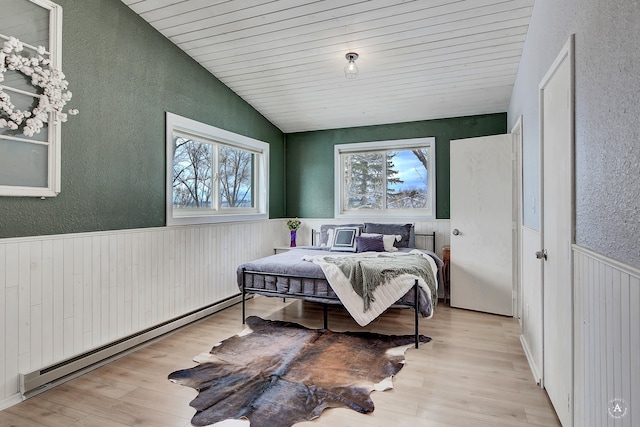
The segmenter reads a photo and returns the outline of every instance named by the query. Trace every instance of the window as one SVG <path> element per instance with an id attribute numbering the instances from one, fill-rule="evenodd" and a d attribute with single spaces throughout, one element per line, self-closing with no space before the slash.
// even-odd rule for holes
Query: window
<path id="1" fill-rule="evenodd" d="M 21 128 L 13 130 L 7 127 L 0 128 L 0 196 L 20 196 L 53 197 L 60 193 L 60 124 L 55 124 L 50 120 L 40 132 L 31 137 L 24 136 Z M 52 67 L 61 69 L 61 45 L 62 11 L 61 7 L 47 0 L 12 0 L 3 4 L 0 16 L 0 47 L 12 36 L 23 42 L 24 50 L 20 53 L 32 58 L 40 45 L 46 48 L 43 56 L 50 59 Z M 16 109 L 27 110 L 34 105 L 40 94 L 39 89 L 30 84 L 30 79 L 18 72 L 8 70 L 4 73 L 3 90 L 10 98 Z M 0 119 L 10 119 L 3 116 L 0 110 Z"/>
<path id="2" fill-rule="evenodd" d="M 335 171 L 336 217 L 356 216 L 360 217 L 373 216 L 399 216 L 430 218 L 435 217 L 435 138 L 412 139 L 335 145 Z"/>
<path id="3" fill-rule="evenodd" d="M 167 225 L 207 223 L 264 219 L 268 218 L 268 165 L 269 147 L 267 143 L 243 136 L 167 112 L 166 120 L 167 178 Z"/>

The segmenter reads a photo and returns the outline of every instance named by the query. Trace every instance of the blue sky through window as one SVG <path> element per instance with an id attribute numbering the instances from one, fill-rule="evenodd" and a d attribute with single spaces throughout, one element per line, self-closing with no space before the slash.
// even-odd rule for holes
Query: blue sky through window
<path id="1" fill-rule="evenodd" d="M 392 159 L 395 167 L 393 168 L 399 172 L 394 176 L 405 182 L 396 184 L 389 184 L 389 187 L 397 191 L 401 191 L 405 189 L 414 188 L 419 188 L 424 187 L 427 182 L 428 175 L 423 165 L 411 150 L 404 150 L 402 151 L 397 151 L 396 156 Z"/>

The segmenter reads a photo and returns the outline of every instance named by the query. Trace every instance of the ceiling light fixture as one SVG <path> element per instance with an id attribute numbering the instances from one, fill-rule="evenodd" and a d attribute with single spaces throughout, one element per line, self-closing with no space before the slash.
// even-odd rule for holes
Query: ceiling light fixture
<path id="1" fill-rule="evenodd" d="M 359 70 L 355 63 L 359 56 L 357 53 L 351 52 L 345 55 L 348 62 L 344 69 L 346 79 L 355 79 L 359 71 Z"/>

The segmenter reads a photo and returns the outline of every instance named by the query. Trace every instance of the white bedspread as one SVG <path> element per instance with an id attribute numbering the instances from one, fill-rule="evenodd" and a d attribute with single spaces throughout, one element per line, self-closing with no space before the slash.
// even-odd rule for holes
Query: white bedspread
<path id="1" fill-rule="evenodd" d="M 425 281 L 419 275 L 404 274 L 391 279 L 383 285 L 376 288 L 373 292 L 373 299 L 368 310 L 363 312 L 363 300 L 354 290 L 349 280 L 335 263 L 326 262 L 326 258 L 334 258 L 340 256 L 353 256 L 353 254 L 336 254 L 331 255 L 305 256 L 304 259 L 319 265 L 322 269 L 329 283 L 344 306 L 360 326 L 364 326 L 371 322 L 408 292 L 413 286 L 417 278 L 420 287 L 425 290 L 429 303 L 433 306 L 431 291 Z M 435 284 L 437 288 L 438 267 L 432 257 L 419 250 L 414 250 L 402 253 L 372 252 L 361 253 L 357 256 L 375 257 L 384 256 L 400 257 L 410 254 L 419 254 L 428 260 L 432 270 Z M 435 310 L 431 310 L 430 318 Z"/>

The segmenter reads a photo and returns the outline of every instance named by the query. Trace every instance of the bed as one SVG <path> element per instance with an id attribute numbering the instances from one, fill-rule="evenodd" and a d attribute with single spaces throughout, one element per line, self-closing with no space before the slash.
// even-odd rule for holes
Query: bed
<path id="1" fill-rule="evenodd" d="M 388 308 L 410 308 L 414 310 L 416 348 L 419 340 L 419 315 L 428 318 L 432 316 L 436 305 L 438 284 L 442 280 L 439 273 L 442 262 L 435 253 L 435 233 L 416 234 L 412 224 L 393 224 L 365 223 L 360 224 L 323 225 L 318 233 L 313 233 L 313 246 L 300 247 L 242 264 L 237 269 L 237 281 L 242 294 L 242 318 L 244 323 L 246 316 L 245 298 L 248 293 L 273 297 L 296 298 L 323 304 L 324 328 L 328 328 L 327 311 L 328 304 L 342 304 L 362 327 L 367 324 Z M 432 250 L 416 248 L 416 240 L 421 241 Z"/>

